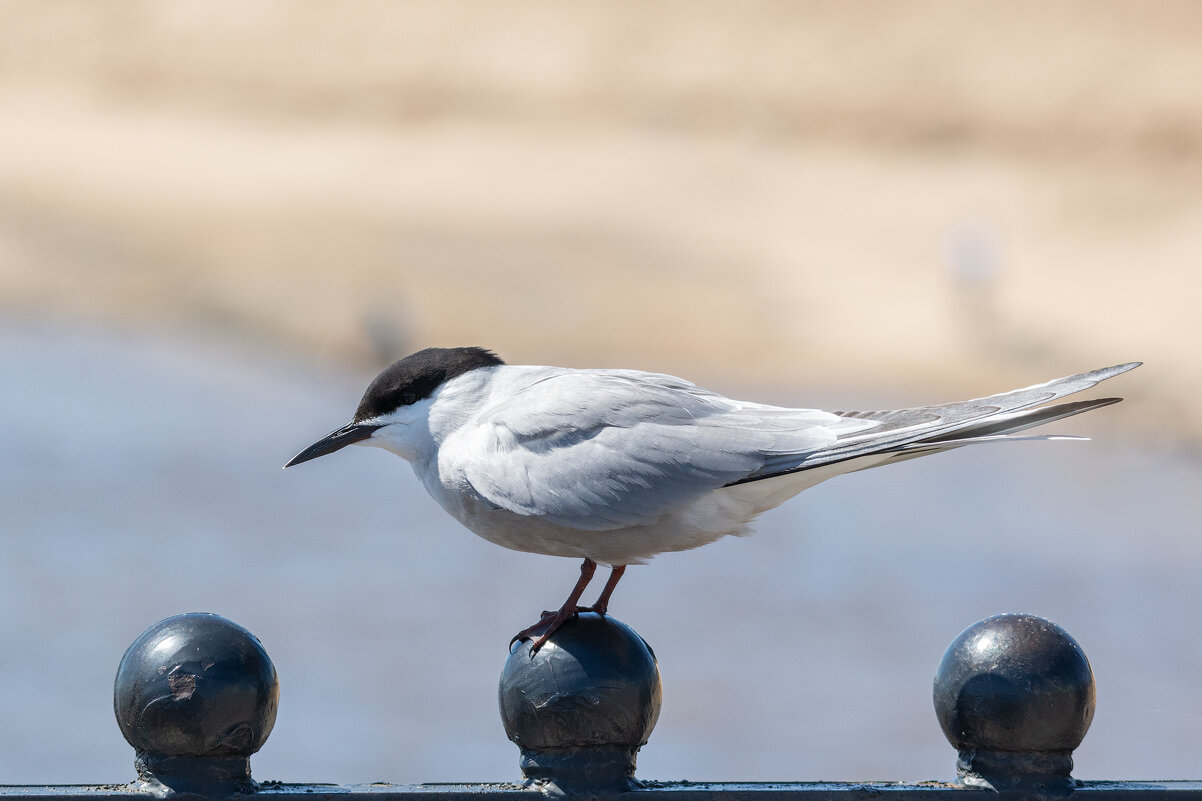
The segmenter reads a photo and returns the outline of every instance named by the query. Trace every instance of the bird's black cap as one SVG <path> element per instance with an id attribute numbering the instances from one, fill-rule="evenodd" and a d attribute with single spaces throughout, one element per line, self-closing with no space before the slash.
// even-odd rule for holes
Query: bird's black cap
<path id="1" fill-rule="evenodd" d="M 503 365 L 504 361 L 490 351 L 479 347 L 460 347 L 456 348 L 427 348 L 397 361 L 378 375 L 367 388 L 354 416 L 354 422 L 360 423 L 391 412 L 403 405 L 410 405 L 430 396 L 442 383 L 478 368 Z"/>
<path id="2" fill-rule="evenodd" d="M 331 433 L 296 455 L 284 467 L 289 467 L 336 451 L 350 444 L 367 439 L 383 424 L 370 422 L 405 405 L 410 405 L 429 396 L 446 381 L 475 369 L 505 364 L 502 360 L 490 351 L 477 347 L 428 348 L 401 359 L 379 374 L 368 387 L 351 423 Z"/>

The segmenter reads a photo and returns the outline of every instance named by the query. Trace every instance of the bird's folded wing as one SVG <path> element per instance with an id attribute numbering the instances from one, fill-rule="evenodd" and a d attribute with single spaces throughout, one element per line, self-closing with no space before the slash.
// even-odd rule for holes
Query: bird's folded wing
<path id="1" fill-rule="evenodd" d="M 471 430 L 458 433 L 454 448 L 464 478 L 490 503 L 513 512 L 584 530 L 606 530 L 650 523 L 702 495 L 753 473 L 772 455 L 819 450 L 836 442 L 836 429 L 876 426 L 815 410 L 792 410 L 738 403 L 667 376 L 626 371 L 579 371 L 534 382 L 503 404 L 488 408 Z"/>

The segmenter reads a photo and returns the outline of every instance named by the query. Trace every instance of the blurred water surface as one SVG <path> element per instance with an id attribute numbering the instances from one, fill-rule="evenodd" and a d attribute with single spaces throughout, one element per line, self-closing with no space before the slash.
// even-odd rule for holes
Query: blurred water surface
<path id="1" fill-rule="evenodd" d="M 117 782 L 132 779 L 132 754 L 113 722 L 110 687 L 124 648 L 148 625 L 175 612 L 212 610 L 245 626 L 261 638 L 281 674 L 281 705 L 275 732 L 252 764 L 257 779 L 334 782 L 496 780 L 517 775 L 517 749 L 503 737 L 494 695 L 509 636 L 564 596 L 577 573 L 571 561 L 504 551 L 469 534 L 435 507 L 400 459 L 376 449 L 353 449 L 287 472 L 279 468 L 297 450 L 346 421 L 370 375 L 311 365 L 277 354 L 185 335 L 151 338 L 82 327 L 10 321 L 0 325 L 0 609 L 0 783 Z M 1076 637 L 1092 661 L 1098 682 L 1098 715 L 1076 759 L 1078 778 L 1197 778 L 1202 735 L 1202 621 L 1198 616 L 1202 466 L 1196 458 L 1137 449 L 1102 438 L 1090 443 L 1036 443 L 972 449 L 830 481 L 762 518 L 755 537 L 731 539 L 630 570 L 611 609 L 655 647 L 665 684 L 664 714 L 639 763 L 642 778 L 712 780 L 949 778 L 955 762 L 930 709 L 930 679 L 946 645 L 974 620 L 1003 611 L 1029 611 L 1055 620 Z M 763 399 L 806 405 L 869 406 L 813 387 Z"/>

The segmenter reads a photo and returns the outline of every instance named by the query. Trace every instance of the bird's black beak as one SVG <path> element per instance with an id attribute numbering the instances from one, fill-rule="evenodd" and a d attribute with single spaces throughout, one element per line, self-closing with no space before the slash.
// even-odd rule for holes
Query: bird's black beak
<path id="1" fill-rule="evenodd" d="M 353 422 L 329 434 L 300 452 L 284 465 L 285 468 L 293 466 L 339 450 L 346 446 L 370 437 L 381 425 L 375 424 L 357 423 Z"/>

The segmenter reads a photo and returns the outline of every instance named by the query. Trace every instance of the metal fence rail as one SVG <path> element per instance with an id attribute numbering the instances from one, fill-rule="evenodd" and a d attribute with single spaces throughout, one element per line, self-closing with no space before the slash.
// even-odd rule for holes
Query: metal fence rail
<path id="1" fill-rule="evenodd" d="M 906 801 L 956 801 L 984 793 L 1031 799 L 1078 798 L 1085 801 L 1202 801 L 1202 782 L 1082 782 L 1072 778 L 1072 753 L 1087 733 L 1096 703 L 1093 673 L 1082 649 L 1061 627 L 1030 615 L 1003 615 L 980 621 L 962 632 L 947 649 L 934 680 L 934 705 L 939 724 L 958 754 L 956 783 L 730 783 L 648 782 L 636 780 L 636 754 L 652 734 L 661 704 L 660 676 L 652 650 L 632 629 L 617 621 L 588 613 L 571 620 L 534 656 L 528 643 L 514 645 L 504 667 L 498 694 L 506 733 L 520 750 L 520 781 L 484 784 L 370 785 L 319 785 L 253 781 L 249 758 L 263 746 L 274 724 L 279 697 L 275 668 L 259 641 L 244 629 L 216 615 L 186 614 L 160 621 L 137 638 L 122 659 L 114 686 L 114 706 L 120 730 L 134 749 L 137 778 L 125 786 L 0 786 L 3 800 L 111 801 L 136 797 L 301 797 L 315 801 L 460 801 L 540 796 L 609 797 L 628 795 L 672 801 L 866 801 L 903 793 Z"/>

